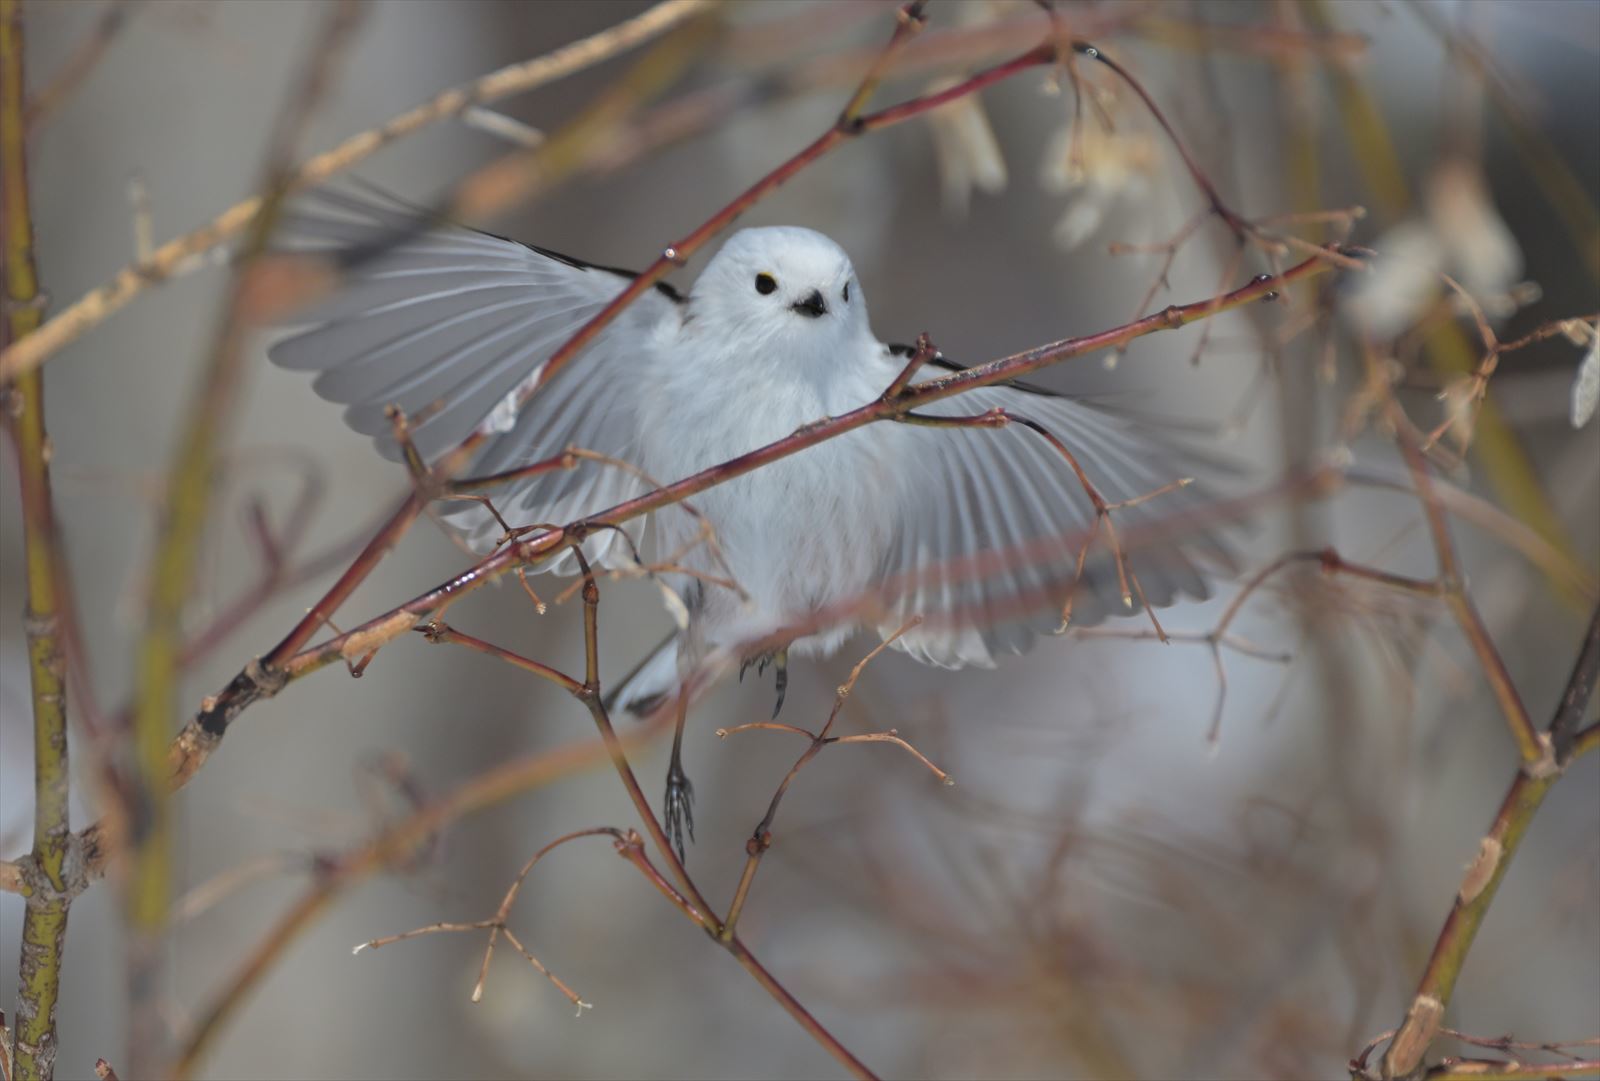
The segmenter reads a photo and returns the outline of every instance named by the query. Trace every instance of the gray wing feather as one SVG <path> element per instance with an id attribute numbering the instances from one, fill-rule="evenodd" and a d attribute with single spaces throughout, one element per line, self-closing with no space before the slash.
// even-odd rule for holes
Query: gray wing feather
<path id="1" fill-rule="evenodd" d="M 281 367 L 318 373 L 312 385 L 322 398 L 345 406 L 345 421 L 393 461 L 401 457 L 385 410 L 391 405 L 424 418 L 412 428 L 412 439 L 425 460 L 433 462 L 484 424 L 508 396 L 533 377 L 553 352 L 630 283 L 626 274 L 556 258 L 511 241 L 451 225 L 417 231 L 415 211 L 337 192 L 314 195 L 314 208 L 287 215 L 283 230 L 289 250 L 321 253 L 342 259 L 367 247 L 378 253 L 357 261 L 344 288 L 296 317 L 305 328 L 271 345 L 268 356 Z M 645 375 L 650 334 L 664 321 L 680 318 L 674 300 L 652 289 L 633 304 L 480 449 L 467 475 L 500 472 L 539 461 L 574 445 L 626 460 L 634 450 L 633 398 Z M 512 526 L 537 521 L 561 523 L 593 514 L 645 490 L 641 479 L 613 466 L 582 460 L 576 468 L 517 481 L 487 493 Z M 500 532 L 492 517 L 475 503 L 445 503 L 442 516 L 477 547 L 488 547 Z M 626 563 L 628 554 L 609 532 L 588 541 L 585 553 L 603 563 Z M 554 570 L 571 570 L 573 560 L 557 560 Z M 629 528 L 637 541 L 643 522 Z"/>
<path id="2" fill-rule="evenodd" d="M 909 436 L 907 504 L 883 570 L 887 607 L 878 629 L 887 636 L 916 614 L 925 620 L 894 643 L 922 661 L 950 667 L 993 664 L 997 654 L 1026 651 L 1037 636 L 1054 630 L 1073 580 L 1083 535 L 1096 523 L 1093 505 L 1069 464 L 1047 440 L 1021 424 L 999 428 L 911 428 Z M 1135 425 L 1075 400 L 1000 386 L 970 392 L 919 411 L 934 416 L 974 416 L 998 407 L 1042 425 L 1069 448 L 1101 495 L 1111 504 L 1141 496 L 1194 473 L 1205 462 L 1185 460 L 1180 450 L 1141 433 Z M 1156 538 L 1126 553 L 1150 605 L 1161 608 L 1185 596 L 1203 599 L 1210 594 L 1205 574 L 1233 568 L 1227 545 L 1208 533 Z M 1073 599 L 1073 625 L 1094 625 L 1112 614 L 1126 613 L 1114 561 L 1101 533 L 1093 545 Z M 1112 512 L 1119 532 L 1125 536 L 1198 505 L 1205 497 L 1198 486 L 1168 492 L 1147 503 Z"/>

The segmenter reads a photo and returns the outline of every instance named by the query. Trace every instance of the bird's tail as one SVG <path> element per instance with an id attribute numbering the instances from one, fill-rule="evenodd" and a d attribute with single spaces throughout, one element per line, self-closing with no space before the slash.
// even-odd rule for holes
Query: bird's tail
<path id="1" fill-rule="evenodd" d="M 678 664 L 678 633 L 673 631 L 629 673 L 604 696 L 603 703 L 608 713 L 614 714 L 619 708 L 639 717 L 647 715 L 678 690 L 679 679 Z"/>

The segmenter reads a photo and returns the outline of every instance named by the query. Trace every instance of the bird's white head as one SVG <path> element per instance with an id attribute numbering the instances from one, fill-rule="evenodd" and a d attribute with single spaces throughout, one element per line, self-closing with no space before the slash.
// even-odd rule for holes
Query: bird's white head
<path id="1" fill-rule="evenodd" d="M 819 232 L 797 227 L 766 227 L 741 230 L 733 235 L 708 264 L 690 291 L 690 312 L 695 320 L 702 321 L 701 332 L 724 335 L 742 344 L 772 349 L 791 359 L 836 357 L 839 350 L 869 332 L 865 300 L 848 256 L 840 246 Z"/>

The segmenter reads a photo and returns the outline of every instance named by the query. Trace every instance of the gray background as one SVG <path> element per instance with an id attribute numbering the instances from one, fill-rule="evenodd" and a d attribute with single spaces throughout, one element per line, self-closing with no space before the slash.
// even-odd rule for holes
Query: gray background
<path id="1" fill-rule="evenodd" d="M 842 1041 L 882 1073 L 901 1076 L 1336 1075 L 1366 1037 L 1396 1022 L 1461 873 L 1511 776 L 1515 753 L 1447 615 L 1368 591 L 1322 592 L 1308 624 L 1355 678 L 1328 695 L 1302 634 L 1305 591 L 1263 592 L 1237 628 L 1259 642 L 1301 649 L 1288 667 L 1231 656 L 1222 742 L 1205 741 L 1217 680 L 1196 646 L 1053 640 L 991 672 L 936 673 L 887 655 L 866 676 L 842 723 L 855 732 L 895 727 L 957 777 L 948 790 L 886 746 L 831 750 L 792 789 L 742 929 L 752 948 Z M 533 874 L 513 922 L 524 942 L 596 1007 L 582 1018 L 508 950 L 497 957 L 483 1004 L 468 1003 L 482 940 L 444 935 L 352 958 L 353 944 L 424 923 L 487 917 L 527 854 L 564 831 L 633 820 L 614 777 L 580 775 L 453 826 L 426 867 L 356 888 L 290 949 L 204 1063 L 209 1076 L 831 1076 L 839 1070 L 751 981 L 598 842 L 561 851 Z M 749 215 L 748 223 L 804 223 L 841 239 L 856 261 L 880 336 L 905 341 L 928 329 L 948 354 L 972 362 L 1127 319 L 1155 268 L 1151 258 L 1107 258 L 1106 240 L 1159 240 L 1197 205 L 1173 159 L 1088 245 L 1062 252 L 1048 237 L 1065 204 L 1036 183 L 1041 153 L 1071 108 L 1030 73 L 984 96 L 1011 174 L 1004 195 L 976 195 L 965 218 L 942 212 L 930 129 L 918 122 L 841 149 Z M 31 148 L 41 280 L 59 304 L 102 282 L 132 257 L 128 177 L 147 183 L 158 241 L 195 226 L 252 189 L 262 145 L 316 18 L 315 4 L 149 4 Z M 384 651 L 359 682 L 330 669 L 251 709 L 177 803 L 185 887 L 267 854 L 328 852 L 360 840 L 371 821 L 353 773 L 377 752 L 402 752 L 426 791 L 437 794 L 508 758 L 589 735 L 586 714 L 552 688 L 478 655 L 402 640 Z M 128 685 L 153 493 L 217 317 L 225 276 L 210 270 L 154 290 L 55 358 L 46 369 L 58 497 L 101 699 L 115 705 Z M 1543 1041 L 1600 1032 L 1599 763 L 1575 766 L 1542 812 L 1465 971 L 1450 1024 Z M 502 232 L 603 263 L 640 265 L 822 129 L 844 88 L 767 109 L 494 223 Z M 346 430 L 300 376 L 269 368 L 257 343 L 231 443 L 235 451 L 198 579 L 196 625 L 250 582 L 255 564 L 240 525 L 251 493 L 284 506 L 307 462 L 328 487 L 308 548 L 342 537 L 402 492 L 405 478 Z M 313 151 L 487 70 L 549 49 L 636 12 L 634 3 L 377 3 L 306 144 Z M 1118 38 L 1112 47 L 1149 81 L 1246 214 L 1285 208 L 1275 71 L 1258 58 L 1222 53 L 1212 109 L 1195 53 Z M 766 714 L 770 682 L 723 686 L 692 718 L 687 760 L 700 797 L 691 869 L 716 904 L 732 892 L 748 834 L 799 746 L 768 732 L 718 742 L 713 728 Z M 1541 122 L 1594 196 L 1600 164 L 1595 112 L 1600 6 L 1547 3 L 1481 12 L 1477 28 L 1542 105 Z M 1600 424 L 1574 434 L 1564 419 L 1577 350 L 1559 339 L 1508 360 L 1496 380 L 1591 574 L 1599 541 Z M 1536 718 L 1552 709 L 1582 625 L 1518 556 L 1465 525 L 1458 528 L 1477 598 Z M 1046 377 L 1056 387 L 1129 390 L 1141 409 L 1214 423 L 1234 406 L 1259 364 L 1247 319 L 1222 322 L 1203 365 L 1187 365 L 1195 331 L 1139 342 L 1112 378 L 1091 360 Z M 1402 9 L 1349 3 L 1337 15 L 1375 40 L 1365 64 L 1417 184 L 1440 149 L 1446 82 L 1440 49 Z M 97 885 L 71 911 L 59 1072 L 77 1078 L 123 1046 L 122 951 L 115 889 Z M 14 472 L 0 480 L 0 837 L 7 856 L 25 847 L 32 795 Z M 184 1027 L 305 882 L 282 874 L 250 886 L 174 932 L 166 971 L 171 1022 Z M 1495 196 L 1546 296 L 1514 326 L 1596 309 L 1596 290 L 1495 127 L 1485 157 Z M 1407 573 L 1431 574 L 1432 558 L 1412 500 L 1360 493 L 1310 512 L 1315 541 Z M 447 122 L 387 150 L 357 173 L 422 202 L 505 148 L 487 135 Z M 453 608 L 455 625 L 562 667 L 580 663 L 575 605 L 537 618 L 513 583 Z M 453 574 L 464 557 L 424 523 L 340 612 L 341 624 L 366 618 Z M 623 672 L 669 625 L 651 586 L 608 587 L 601 614 L 607 670 Z M 188 678 L 193 702 L 278 638 L 325 584 L 281 595 Z M 31 84 L 51 73 L 100 13 L 98 4 L 33 2 L 27 7 Z M 1356 363 L 1342 355 L 1340 388 L 1314 388 L 1309 350 L 1285 352 L 1297 446 L 1321 447 Z M 539 127 L 557 127 L 626 67 L 623 59 L 502 106 Z M 858 639 L 839 658 L 795 670 L 785 720 L 820 723 L 834 687 L 870 644 Z M 1271 474 L 1285 458 L 1272 390 L 1226 452 Z M 1325 204 L 1365 201 L 1324 88 Z M 850 21 L 824 3 L 814 52 L 883 40 L 892 7 Z M 1209 296 L 1222 247 L 1199 242 L 1174 270 L 1170 300 Z M 1024 7 L 934 4 L 934 21 L 1025 15 Z M 0 896 L 0 957 L 14 959 L 22 905 Z M 1290 543 L 1281 513 L 1248 541 L 1257 562 Z M 1168 613 L 1169 629 L 1205 630 L 1221 608 L 1216 601 Z M 1184 8 L 1217 21 L 1268 19 L 1268 6 Z M 666 763 L 659 745 L 635 764 L 653 798 Z M 743 21 L 793 17 L 794 3 L 739 8 Z M 724 56 L 689 74 L 703 84 L 741 70 Z M 1378 439 L 1353 449 L 1362 464 L 1394 465 Z M 1269 328 L 1290 314 L 1249 312 Z"/>

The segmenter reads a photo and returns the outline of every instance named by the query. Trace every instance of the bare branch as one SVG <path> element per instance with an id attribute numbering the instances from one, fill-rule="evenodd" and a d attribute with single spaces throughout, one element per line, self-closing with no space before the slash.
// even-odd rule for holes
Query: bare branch
<path id="1" fill-rule="evenodd" d="M 349 137 L 337 147 L 302 163 L 287 180 L 291 191 L 313 187 L 363 161 L 377 151 L 437 121 L 459 115 L 467 109 L 540 87 L 592 66 L 659 35 L 710 8 L 710 0 L 664 0 L 638 16 L 545 55 L 491 72 L 464 86 L 455 87 L 375 128 Z M 201 229 L 163 244 L 150 258 L 122 269 L 113 279 L 67 307 L 50 320 L 24 349 L 17 343 L 0 352 L 0 385 L 10 382 L 116 312 L 149 287 L 181 273 L 193 259 L 254 225 L 267 203 L 267 197 L 259 194 L 229 208 Z"/>

